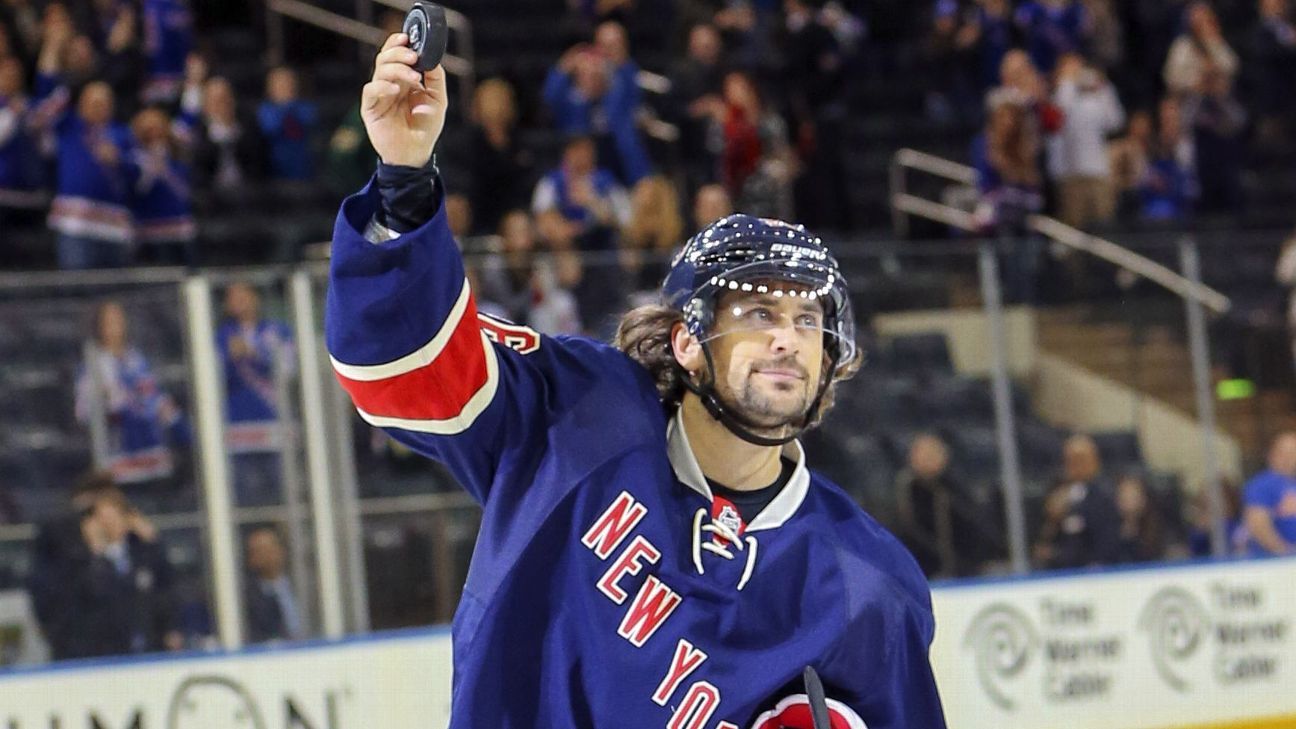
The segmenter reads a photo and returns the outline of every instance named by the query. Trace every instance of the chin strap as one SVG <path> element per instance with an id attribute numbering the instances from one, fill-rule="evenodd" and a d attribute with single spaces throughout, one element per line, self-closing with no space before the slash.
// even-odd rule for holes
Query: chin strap
<path id="1" fill-rule="evenodd" d="M 800 436 L 814 419 L 823 397 L 832 381 L 836 368 L 836 361 L 830 358 L 827 375 L 822 382 L 814 399 L 803 416 L 801 425 L 793 429 L 789 435 L 779 438 L 771 438 L 759 435 L 752 431 L 763 427 L 745 417 L 734 408 L 722 402 L 713 385 L 715 378 L 715 369 L 709 346 L 703 342 L 701 346 L 707 365 L 707 376 L 701 379 L 701 383 L 695 382 L 685 370 L 682 374 L 686 388 L 698 396 L 708 413 L 739 438 L 755 445 L 767 447 L 782 446 Z"/>

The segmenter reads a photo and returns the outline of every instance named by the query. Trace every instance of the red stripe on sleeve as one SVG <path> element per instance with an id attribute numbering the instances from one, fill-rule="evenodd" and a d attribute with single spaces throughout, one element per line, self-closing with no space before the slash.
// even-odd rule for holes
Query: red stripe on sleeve
<path id="1" fill-rule="evenodd" d="M 471 299 L 445 347 L 431 363 L 392 377 L 370 381 L 353 380 L 335 372 L 340 384 L 351 396 L 356 406 L 368 415 L 415 420 L 444 420 L 459 415 L 472 397 L 488 382 L 488 373 L 483 341 L 479 326 L 475 304 Z"/>

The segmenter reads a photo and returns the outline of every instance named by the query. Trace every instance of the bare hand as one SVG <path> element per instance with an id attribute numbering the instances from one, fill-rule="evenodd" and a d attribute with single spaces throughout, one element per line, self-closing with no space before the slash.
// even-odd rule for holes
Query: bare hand
<path id="1" fill-rule="evenodd" d="M 150 520 L 137 510 L 132 510 L 127 517 L 128 529 L 143 541 L 151 543 L 155 541 L 158 533 L 156 527 Z"/>
<path id="2" fill-rule="evenodd" d="M 108 544 L 106 532 L 97 517 L 91 515 L 82 519 L 80 525 L 83 539 L 90 552 L 94 555 L 102 555 Z"/>
<path id="3" fill-rule="evenodd" d="M 371 144 L 385 164 L 420 167 L 426 164 L 444 127 L 448 103 L 445 72 L 441 65 L 422 75 L 412 67 L 417 60 L 417 53 L 407 46 L 408 38 L 401 32 L 389 37 L 375 60 L 375 69 L 372 80 L 362 89 L 361 113 Z"/>
<path id="4" fill-rule="evenodd" d="M 244 359 L 252 355 L 252 350 L 247 341 L 241 337 L 232 337 L 229 342 L 229 349 L 231 358 L 236 359 Z"/>
<path id="5" fill-rule="evenodd" d="M 119 160 L 120 156 L 120 152 L 116 145 L 111 142 L 105 141 L 95 145 L 93 152 L 96 159 L 102 164 L 111 166 L 116 164 Z"/>

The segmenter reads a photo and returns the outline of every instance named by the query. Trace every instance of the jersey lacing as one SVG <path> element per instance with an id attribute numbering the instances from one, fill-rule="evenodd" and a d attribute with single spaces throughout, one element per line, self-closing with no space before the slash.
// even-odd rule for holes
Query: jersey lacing
<path id="1" fill-rule="evenodd" d="M 745 568 L 736 588 L 741 591 L 752 576 L 757 555 L 758 545 L 756 537 L 748 535 L 743 539 L 726 525 L 718 522 L 702 523 L 709 513 L 707 508 L 699 508 L 695 515 L 692 533 L 692 557 L 694 565 L 699 575 L 705 575 L 701 552 L 705 550 L 729 560 L 735 560 L 735 555 L 724 545 L 703 537 L 703 532 L 709 532 L 725 540 L 740 552 L 746 552 L 747 556 Z"/>

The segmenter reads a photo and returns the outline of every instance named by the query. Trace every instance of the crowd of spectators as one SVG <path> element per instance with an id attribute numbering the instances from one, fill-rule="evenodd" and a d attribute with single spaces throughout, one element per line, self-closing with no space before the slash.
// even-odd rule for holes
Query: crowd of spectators
<path id="1" fill-rule="evenodd" d="M 1165 3 L 1100 0 L 940 0 L 926 48 L 932 65 L 941 71 L 946 84 L 928 95 L 928 115 L 940 120 L 985 116 L 985 127 L 972 152 L 985 202 L 980 220 L 987 229 L 1018 230 L 1023 216 L 1047 207 L 1066 223 L 1085 228 L 1135 221 L 1182 223 L 1199 214 L 1239 214 L 1246 205 L 1242 175 L 1248 152 L 1289 151 L 1293 117 L 1291 64 L 1296 60 L 1296 33 L 1289 0 L 1258 0 L 1250 12 L 1239 3 L 1228 4 L 1231 33 L 1226 34 L 1214 4 L 1205 0 Z"/>
<path id="2" fill-rule="evenodd" d="M 1112 472 L 1105 469 L 1096 441 L 1080 433 L 1066 440 L 1060 455 L 1061 472 L 1044 496 L 1039 523 L 1027 526 L 1033 540 L 1030 549 L 1031 567 L 1038 570 L 1077 569 L 1211 557 L 1213 527 L 1209 488 L 1199 488 L 1187 503 L 1180 503 L 1175 491 L 1163 492 L 1151 487 L 1147 472 L 1139 468 Z M 968 577 L 1005 570 L 1007 555 L 1001 514 L 988 513 L 951 468 L 948 449 L 937 434 L 918 434 L 911 443 L 906 468 L 898 475 L 894 486 L 897 508 L 894 529 L 930 578 Z M 1225 478 L 1220 485 L 1222 528 L 1225 555 L 1259 557 L 1296 554 L 1296 432 L 1279 433 L 1270 446 L 1266 467 L 1240 488 Z"/>
<path id="3" fill-rule="evenodd" d="M 263 100 L 240 99 L 227 79 L 210 73 L 206 58 L 194 51 L 193 17 L 186 0 L 76 3 L 13 0 L 0 9 L 0 227 L 47 213 L 47 224 L 56 237 L 56 260 L 63 270 L 150 264 L 196 264 L 195 200 L 232 195 L 230 206 L 245 198 L 251 186 L 266 179 L 285 186 L 315 177 L 315 154 L 310 144 L 318 116 L 314 104 L 300 97 L 295 70 L 276 66 L 266 74 Z M 0 262 L 10 261 L 14 251 L 0 251 Z"/>

